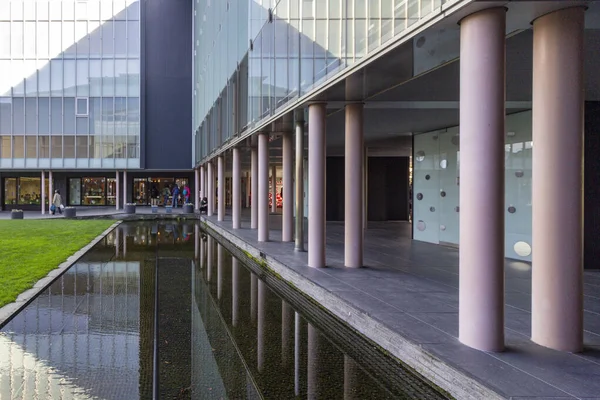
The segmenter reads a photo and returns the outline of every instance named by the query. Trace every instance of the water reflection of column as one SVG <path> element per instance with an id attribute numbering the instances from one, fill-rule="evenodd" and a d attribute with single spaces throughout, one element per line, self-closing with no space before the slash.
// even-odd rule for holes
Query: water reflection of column
<path id="1" fill-rule="evenodd" d="M 237 327 L 238 322 L 239 306 L 239 262 L 234 256 L 232 259 L 232 323 L 233 327 Z"/>
<path id="2" fill-rule="evenodd" d="M 126 258 L 127 254 L 127 235 L 125 231 L 123 233 L 123 258 Z"/>
<path id="3" fill-rule="evenodd" d="M 295 341 L 294 350 L 294 384 L 295 396 L 300 396 L 300 378 L 301 344 L 301 331 L 301 319 L 300 315 L 296 311 L 295 316 L 295 332 L 294 337 Z"/>
<path id="4" fill-rule="evenodd" d="M 257 276 L 253 273 L 251 273 L 251 289 L 250 294 L 251 292 L 250 307 L 251 319 L 252 323 L 256 323 L 257 309 L 257 291 L 258 281 Z"/>
<path id="5" fill-rule="evenodd" d="M 115 255 L 118 260 L 119 255 L 119 251 L 120 233 L 120 229 L 117 227 L 115 230 L 115 241 L 114 239 L 115 247 Z"/>
<path id="6" fill-rule="evenodd" d="M 294 316 L 294 311 L 290 304 L 289 304 L 284 300 L 282 300 L 282 363 L 283 367 L 287 368 L 290 364 L 292 359 L 291 352 L 292 354 L 293 338 Z"/>
<path id="7" fill-rule="evenodd" d="M 357 391 L 358 366 L 355 361 L 348 356 L 344 354 L 344 400 L 351 400 L 358 399 Z"/>
<path id="8" fill-rule="evenodd" d="M 220 300 L 222 296 L 223 280 L 223 274 L 224 276 L 223 269 L 224 258 L 223 249 L 224 251 L 223 246 L 221 246 L 218 242 L 217 244 L 217 296 L 218 300 Z"/>
<path id="9" fill-rule="evenodd" d="M 200 268 L 204 268 L 205 266 L 206 247 L 206 243 L 202 238 L 200 234 L 198 238 L 200 250 L 199 261 Z"/>
<path id="10" fill-rule="evenodd" d="M 258 311 L 257 334 L 257 357 L 258 371 L 263 372 L 264 368 L 265 350 L 264 346 L 265 332 L 265 318 L 266 312 L 265 308 L 266 304 L 266 285 L 262 280 L 258 280 Z"/>
<path id="11" fill-rule="evenodd" d="M 319 331 L 310 324 L 308 324 L 308 369 L 307 373 L 308 377 L 307 382 L 307 399 L 314 399 L 318 398 L 319 389 L 318 385 L 319 381 L 319 350 L 320 340 Z"/>
<path id="12" fill-rule="evenodd" d="M 212 269 L 213 259 L 214 243 L 214 239 L 210 236 L 208 236 L 207 245 L 208 249 L 207 250 L 207 282 L 211 282 Z"/>
<path id="13" fill-rule="evenodd" d="M 199 226 L 195 224 L 194 229 L 194 248 L 195 252 L 194 253 L 194 258 L 198 264 L 200 252 L 200 233 Z"/>

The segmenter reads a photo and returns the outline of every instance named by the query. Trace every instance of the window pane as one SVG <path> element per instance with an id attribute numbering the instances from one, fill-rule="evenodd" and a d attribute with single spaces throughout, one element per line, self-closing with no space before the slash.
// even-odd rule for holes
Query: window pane
<path id="1" fill-rule="evenodd" d="M 101 29 L 98 21 L 89 21 L 88 25 L 89 39 L 89 45 L 90 57 L 99 57 L 102 52 L 102 29 Z"/>
<path id="2" fill-rule="evenodd" d="M 64 134 L 75 134 L 75 99 L 71 97 L 69 98 L 64 98 L 64 108 L 63 112 L 64 116 L 64 124 L 63 126 Z"/>
<path id="3" fill-rule="evenodd" d="M 38 60 L 38 95 L 43 96 L 50 96 L 50 83 L 51 79 L 50 74 L 50 64 L 45 60 Z"/>
<path id="4" fill-rule="evenodd" d="M 76 64 L 75 60 L 64 60 L 64 96 L 76 96 Z"/>
<path id="5" fill-rule="evenodd" d="M 102 32 L 102 53 L 104 57 L 110 57 L 114 56 L 113 28 L 114 23 L 111 21 L 107 21 L 101 26 Z"/>
<path id="6" fill-rule="evenodd" d="M 65 136 L 63 139 L 64 147 L 63 145 L 64 158 L 75 158 L 75 137 L 73 136 Z"/>
<path id="7" fill-rule="evenodd" d="M 76 126 L 77 131 L 77 135 L 88 135 L 88 125 L 89 127 L 88 118 L 86 117 L 77 117 Z"/>
<path id="8" fill-rule="evenodd" d="M 114 72 L 115 78 L 115 96 L 127 96 L 127 60 L 115 60 L 115 74 Z"/>
<path id="9" fill-rule="evenodd" d="M 86 98 L 79 98 L 78 97 L 76 107 L 77 105 L 77 110 L 76 114 L 79 115 L 87 115 L 88 113 L 88 99 Z"/>
<path id="10" fill-rule="evenodd" d="M 90 60 L 90 74 L 89 78 L 90 86 L 90 96 L 102 96 L 102 85 L 101 87 L 102 79 L 102 75 L 101 66 L 102 68 L 101 60 Z"/>
<path id="11" fill-rule="evenodd" d="M 13 157 L 16 158 L 24 158 L 25 154 L 24 143 L 24 137 L 22 136 L 13 136 Z"/>
<path id="12" fill-rule="evenodd" d="M 110 136 L 114 135 L 114 103 L 113 98 L 103 98 L 102 101 L 102 125 L 103 123 L 102 132 L 103 135 L 110 135 Z"/>
<path id="13" fill-rule="evenodd" d="M 126 21 L 116 21 L 114 24 L 114 43 L 115 49 L 114 49 L 116 57 L 127 57 L 127 26 Z"/>
<path id="14" fill-rule="evenodd" d="M 114 68 L 114 60 L 102 60 L 102 96 L 114 96 L 114 75 L 115 77 Z"/>
<path id="15" fill-rule="evenodd" d="M 139 66 L 139 60 L 128 60 L 128 97 L 138 97 L 140 94 L 139 73 L 140 75 Z"/>
<path id="16" fill-rule="evenodd" d="M 34 97 L 38 95 L 37 90 L 37 81 L 36 60 L 25 60 L 24 65 L 25 70 L 28 76 L 26 77 L 25 94 L 27 96 Z"/>
<path id="17" fill-rule="evenodd" d="M 15 178 L 6 178 L 5 183 L 5 204 L 9 205 L 9 203 L 13 205 L 17 203 L 17 179 Z"/>
<path id="18" fill-rule="evenodd" d="M 31 57 L 35 58 L 36 54 L 36 22 L 25 22 L 24 27 L 24 53 L 25 57 Z"/>
<path id="19" fill-rule="evenodd" d="M 36 51 L 38 58 L 47 58 L 49 49 L 48 37 L 49 33 L 49 26 L 48 22 L 37 22 L 36 41 Z"/>
<path id="20" fill-rule="evenodd" d="M 24 98 L 18 97 L 13 98 L 13 134 L 25 134 L 25 122 L 24 124 L 25 111 Z"/>
<path id="21" fill-rule="evenodd" d="M 24 27 L 22 22 L 15 22 L 13 21 L 11 25 L 11 53 L 13 58 L 22 58 L 23 56 L 24 37 L 23 32 Z"/>
<path id="22" fill-rule="evenodd" d="M 51 143 L 52 147 L 51 150 L 51 154 L 52 158 L 62 158 L 62 137 L 60 136 L 52 136 L 51 139 Z"/>
<path id="23" fill-rule="evenodd" d="M 140 34 L 139 29 L 140 29 L 138 21 L 128 21 L 127 26 L 127 32 L 128 30 L 127 38 L 127 45 L 128 47 L 127 52 L 130 57 L 138 57 L 140 54 Z"/>
<path id="24" fill-rule="evenodd" d="M 25 137 L 26 143 L 26 158 L 37 158 L 37 137 L 33 136 L 27 136 Z"/>
<path id="25" fill-rule="evenodd" d="M 63 66 L 61 60 L 53 60 L 50 62 L 51 72 L 51 96 L 62 96 L 63 82 Z"/>
<path id="26" fill-rule="evenodd" d="M 49 134 L 50 132 L 50 125 L 49 121 L 50 113 L 50 99 L 46 97 L 40 97 L 38 100 L 38 129 L 40 135 Z"/>
<path id="27" fill-rule="evenodd" d="M 62 134 L 62 119 L 63 109 L 62 98 L 51 98 L 51 134 Z"/>
<path id="28" fill-rule="evenodd" d="M 11 53 L 10 49 L 11 41 L 10 26 L 10 22 L 0 22 L 0 58 L 10 58 Z"/>
<path id="29" fill-rule="evenodd" d="M 0 98 L 0 134 L 11 134 L 11 126 L 12 102 L 12 98 Z"/>
<path id="30" fill-rule="evenodd" d="M 54 22 L 50 22 L 49 48 L 49 57 L 54 58 L 60 55 L 62 50 L 61 47 L 62 42 L 61 27 L 61 23 L 53 21 Z"/>
<path id="31" fill-rule="evenodd" d="M 62 45 L 63 57 L 68 58 L 74 58 L 76 55 L 75 27 L 74 22 L 63 22 L 62 27 Z"/>
<path id="32" fill-rule="evenodd" d="M 89 98 L 89 133 L 93 135 L 94 134 L 101 134 L 101 98 Z"/>
<path id="33" fill-rule="evenodd" d="M 75 37 L 77 49 L 76 48 L 78 58 L 82 58 L 82 57 L 86 58 L 89 54 L 89 39 L 88 32 L 87 21 L 77 21 L 75 24 Z"/>
<path id="34" fill-rule="evenodd" d="M 88 60 L 77 60 L 77 88 L 76 95 L 79 96 L 85 96 L 85 97 L 89 96 L 89 83 Z"/>
<path id="35" fill-rule="evenodd" d="M 39 152 L 39 157 L 42 158 L 48 158 L 50 157 L 49 136 L 41 136 L 38 138 Z"/>
<path id="36" fill-rule="evenodd" d="M 37 134 L 37 98 L 25 98 L 25 133 L 28 135 L 33 135 Z"/>
<path id="37" fill-rule="evenodd" d="M 106 178 L 82 178 L 81 182 L 83 198 L 83 205 L 105 205 L 105 200 Z"/>
<path id="38" fill-rule="evenodd" d="M 88 140 L 87 136 L 77 136 L 76 139 L 77 147 L 76 151 L 77 151 L 76 155 L 78 159 L 88 158 Z"/>

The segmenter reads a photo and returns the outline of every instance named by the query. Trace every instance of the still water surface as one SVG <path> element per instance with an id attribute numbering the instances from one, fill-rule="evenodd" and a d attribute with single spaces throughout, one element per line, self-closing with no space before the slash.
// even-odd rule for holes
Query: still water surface
<path id="1" fill-rule="evenodd" d="M 442 398 L 424 385 L 407 384 L 407 392 L 399 391 L 398 386 L 390 383 L 394 377 L 368 370 L 361 364 L 362 357 L 352 358 L 339 349 L 354 345 L 345 342 L 343 329 L 336 331 L 335 345 L 310 315 L 302 315 L 215 240 L 201 232 L 199 225 L 192 223 L 173 224 L 144 222 L 122 224 L 57 280 L 25 309 L 0 330 L 0 399 L 282 399 L 305 398 L 344 399 Z M 370 352 L 365 357 L 378 357 Z"/>

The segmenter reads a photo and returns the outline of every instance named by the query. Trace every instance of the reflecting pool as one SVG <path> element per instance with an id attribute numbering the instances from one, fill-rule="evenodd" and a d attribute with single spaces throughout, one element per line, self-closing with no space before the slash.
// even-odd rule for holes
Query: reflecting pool
<path id="1" fill-rule="evenodd" d="M 444 398 L 419 379 L 409 374 L 363 339 L 297 293 L 283 291 L 259 271 L 243 264 L 214 239 L 206 235 L 196 223 L 143 222 L 121 224 L 0 330 L 0 399 L 291 399 L 295 398 L 354 399 Z"/>

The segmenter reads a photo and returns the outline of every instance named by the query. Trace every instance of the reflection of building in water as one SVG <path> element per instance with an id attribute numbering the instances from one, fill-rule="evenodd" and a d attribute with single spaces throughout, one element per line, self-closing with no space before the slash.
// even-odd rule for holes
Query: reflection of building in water
<path id="1" fill-rule="evenodd" d="M 105 263 L 78 263 L 56 281 L 31 304 L 0 331 L 0 398 L 96 398 L 127 399 L 139 397 L 140 321 L 140 262 L 109 262 Z"/>

